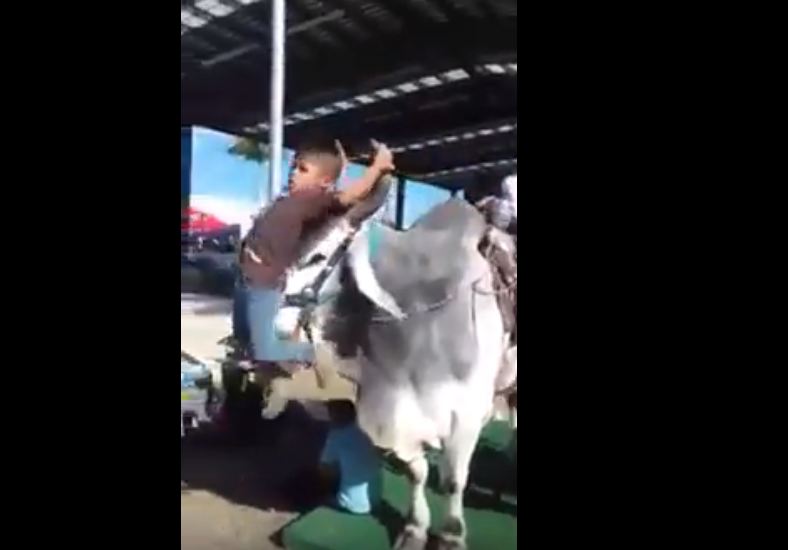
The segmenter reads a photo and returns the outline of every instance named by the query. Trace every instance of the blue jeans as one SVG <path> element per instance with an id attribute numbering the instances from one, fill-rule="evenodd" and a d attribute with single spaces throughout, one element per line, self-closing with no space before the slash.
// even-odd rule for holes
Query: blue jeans
<path id="1" fill-rule="evenodd" d="M 275 319 L 282 302 L 282 295 L 279 290 L 257 286 L 248 286 L 246 293 L 247 308 L 253 358 L 259 361 L 282 362 L 290 361 L 311 363 L 314 359 L 314 353 L 313 346 L 308 343 L 288 341 L 278 338 L 275 328 Z"/>

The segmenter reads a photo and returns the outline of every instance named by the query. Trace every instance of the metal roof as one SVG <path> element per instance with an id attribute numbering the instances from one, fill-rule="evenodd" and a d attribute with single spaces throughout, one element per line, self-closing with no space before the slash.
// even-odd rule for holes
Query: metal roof
<path id="1" fill-rule="evenodd" d="M 417 178 L 456 187 L 479 174 L 513 171 L 517 155 L 517 115 L 516 0 L 287 0 L 287 16 L 285 142 L 291 147 L 316 130 L 341 138 L 351 152 L 362 147 L 371 136 L 394 146 L 400 171 Z M 242 134 L 258 134 L 267 131 L 269 88 L 270 1 L 266 0 L 182 0 L 181 22 L 182 124 L 207 126 Z"/>

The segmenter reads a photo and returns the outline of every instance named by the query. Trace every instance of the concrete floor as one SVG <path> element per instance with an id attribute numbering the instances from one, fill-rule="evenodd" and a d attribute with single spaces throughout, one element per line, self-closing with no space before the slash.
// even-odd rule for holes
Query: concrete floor
<path id="1" fill-rule="evenodd" d="M 218 344 L 219 340 L 231 333 L 231 319 L 232 301 L 228 299 L 209 297 L 192 294 L 181 294 L 181 346 L 183 350 L 202 359 L 211 360 L 220 360 L 224 354 L 224 348 Z"/>
<path id="2" fill-rule="evenodd" d="M 296 516 L 294 512 L 282 512 L 245 503 L 241 499 L 233 498 L 232 488 L 247 485 L 254 476 L 255 464 L 250 455 L 250 449 L 213 448 L 210 441 L 196 442 L 189 440 L 182 445 L 181 513 L 181 549 L 186 550 L 233 550 L 275 548 L 269 537 Z M 223 357 L 225 349 L 217 342 L 231 331 L 230 315 L 232 304 L 230 300 L 192 295 L 181 295 L 181 349 L 203 360 L 218 361 Z"/>

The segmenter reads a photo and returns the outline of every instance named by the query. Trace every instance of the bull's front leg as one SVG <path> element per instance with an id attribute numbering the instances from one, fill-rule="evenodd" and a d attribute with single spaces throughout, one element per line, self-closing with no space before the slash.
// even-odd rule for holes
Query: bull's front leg
<path id="1" fill-rule="evenodd" d="M 410 514 L 405 527 L 394 546 L 394 550 L 423 550 L 427 543 L 430 520 L 430 513 L 426 498 L 426 488 L 429 466 L 426 456 L 422 455 L 407 464 L 407 469 L 411 483 L 412 493 L 412 501 Z"/>
<path id="2" fill-rule="evenodd" d="M 449 438 L 443 442 L 445 463 L 443 473 L 443 481 L 448 500 L 448 504 L 446 514 L 439 537 L 439 550 L 465 550 L 467 529 L 464 517 L 463 501 L 464 491 L 468 481 L 471 459 L 483 425 L 481 414 L 477 419 L 470 415 L 461 419 L 457 417 L 455 412 L 454 428 Z"/>

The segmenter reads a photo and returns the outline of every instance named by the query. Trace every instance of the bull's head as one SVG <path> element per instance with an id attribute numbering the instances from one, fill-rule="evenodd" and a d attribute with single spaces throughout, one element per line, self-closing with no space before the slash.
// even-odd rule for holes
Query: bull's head
<path id="1" fill-rule="evenodd" d="M 383 176 L 366 198 L 343 215 L 330 218 L 308 236 L 302 246 L 296 266 L 288 275 L 285 290 L 285 305 L 281 308 L 276 321 L 276 329 L 281 337 L 290 337 L 298 327 L 299 320 L 323 303 L 330 300 L 340 291 L 339 267 L 350 263 L 352 268 L 361 275 L 362 280 L 372 279 L 371 286 L 377 285 L 366 253 L 366 241 L 365 224 L 385 203 L 394 180 L 393 176 Z M 398 307 L 385 301 L 379 305 L 396 316 L 401 316 Z M 375 298 L 373 291 L 372 301 L 379 302 Z"/>

